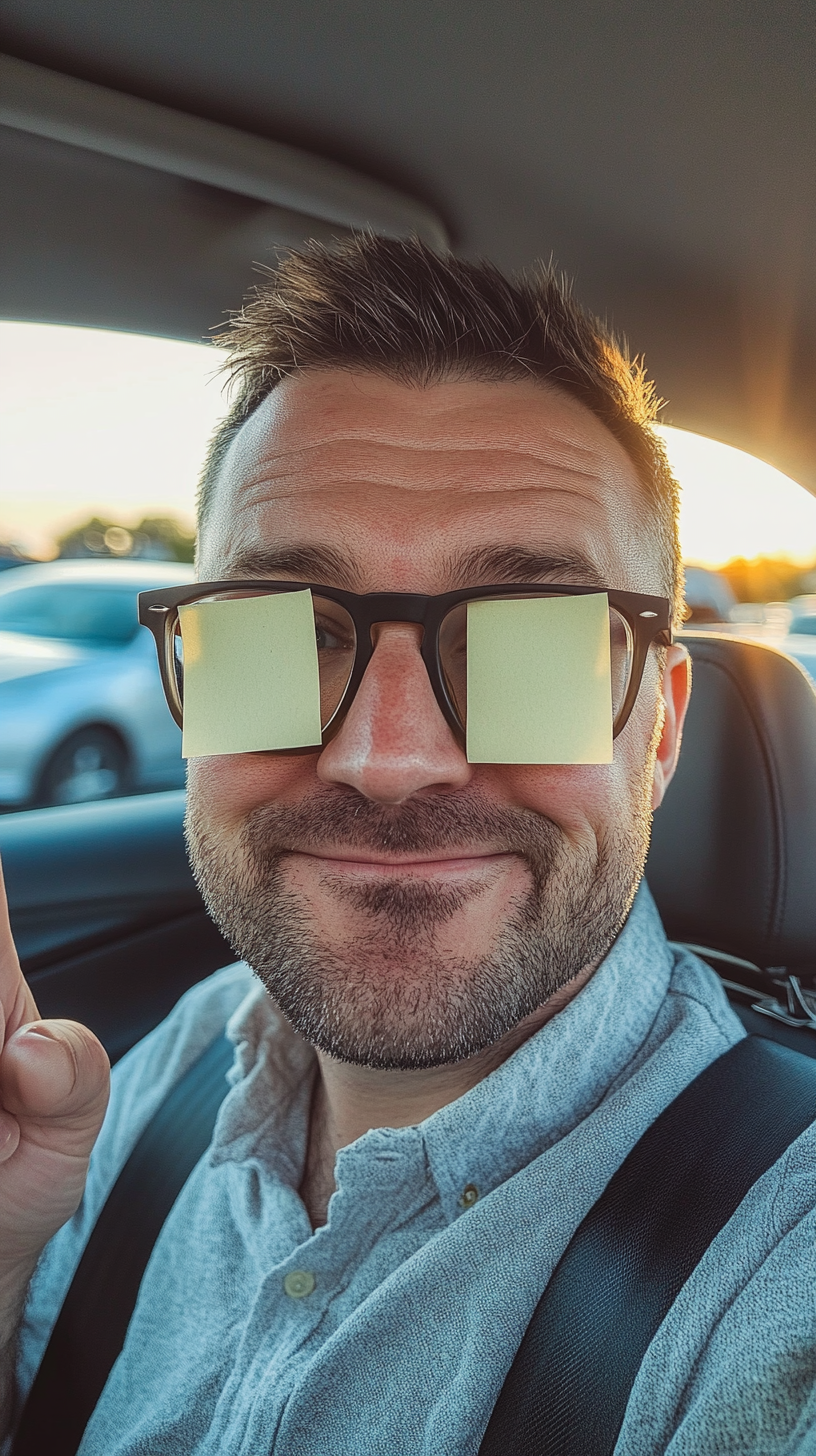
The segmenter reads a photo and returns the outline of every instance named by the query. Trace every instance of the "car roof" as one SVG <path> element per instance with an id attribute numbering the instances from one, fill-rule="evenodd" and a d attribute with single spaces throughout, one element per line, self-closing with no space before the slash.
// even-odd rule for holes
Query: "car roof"
<path id="1" fill-rule="evenodd" d="M 637 0 L 602 7 L 593 0 L 417 0 L 411 5 L 383 5 L 380 0 L 301 0 L 295 5 L 142 0 L 134 7 L 89 0 L 5 0 L 3 46 L 16 58 L 193 116 L 296 147 L 406 194 L 440 217 L 456 250 L 513 268 L 550 254 L 577 279 L 578 296 L 630 336 L 668 401 L 666 420 L 753 451 L 816 490 L 816 104 L 816 37 L 811 0 L 779 0 L 772 6 L 737 6 L 718 0 L 659 7 Z M 8 252 L 0 309 L 7 315 L 203 337 L 253 282 L 253 260 L 271 261 L 273 244 L 334 233 L 326 207 L 305 218 L 284 188 L 279 206 L 267 206 L 241 186 L 216 186 L 122 159 L 128 148 L 106 156 L 27 132 L 18 115 L 5 130 Z"/>
<path id="2" fill-rule="evenodd" d="M 0 577 L 0 595 L 25 586 L 63 584 L 88 584 L 102 588 L 114 586 L 130 586 L 135 590 L 156 588 L 169 584 L 182 584 L 194 577 L 193 567 L 185 563 L 128 561 L 59 560 L 40 564 L 20 566 Z"/>

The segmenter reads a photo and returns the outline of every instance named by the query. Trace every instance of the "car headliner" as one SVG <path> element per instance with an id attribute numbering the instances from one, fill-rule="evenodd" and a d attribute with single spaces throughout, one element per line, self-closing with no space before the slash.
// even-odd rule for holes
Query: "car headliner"
<path id="1" fill-rule="evenodd" d="M 576 278 L 579 297 L 626 332 L 668 400 L 666 420 L 749 449 L 816 490 L 816 27 L 811 0 L 778 0 L 772 7 L 703 0 L 661 8 L 643 0 L 601 5 L 595 0 L 416 0 L 409 6 L 370 0 L 239 0 L 228 7 L 213 0 L 145 0 L 119 7 L 96 0 L 6 0 L 0 45 L 17 57 L 341 161 L 424 201 L 442 215 L 456 250 L 514 267 L 551 255 Z M 237 303 L 273 243 L 326 232 L 237 194 L 3 128 L 7 234 L 1 311 L 6 315 L 200 337 Z"/>

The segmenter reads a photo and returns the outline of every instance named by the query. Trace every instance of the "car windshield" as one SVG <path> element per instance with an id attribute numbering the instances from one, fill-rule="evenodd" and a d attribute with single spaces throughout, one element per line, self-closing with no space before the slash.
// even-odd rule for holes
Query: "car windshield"
<path id="1" fill-rule="evenodd" d="M 133 640 L 138 629 L 135 589 L 102 588 L 82 583 L 61 584 L 25 587 L 0 594 L 0 631 L 52 638 L 102 646 L 123 645 Z"/>

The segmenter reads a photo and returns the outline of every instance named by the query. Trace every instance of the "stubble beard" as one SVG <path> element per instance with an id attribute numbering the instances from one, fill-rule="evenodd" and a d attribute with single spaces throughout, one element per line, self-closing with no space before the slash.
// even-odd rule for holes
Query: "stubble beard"
<path id="1" fill-rule="evenodd" d="M 630 823 L 609 829 L 590 848 L 575 846 L 555 823 L 529 810 L 496 806 L 474 792 L 411 800 L 395 809 L 382 807 L 343 788 L 321 788 L 297 806 L 266 804 L 250 813 L 232 852 L 208 826 L 192 784 L 188 797 L 186 835 L 193 872 L 208 909 L 236 953 L 250 964 L 293 1027 L 316 1048 L 339 1060 L 381 1069 L 420 1069 L 464 1060 L 496 1042 L 585 968 L 602 960 L 626 919 L 644 867 L 651 820 L 643 793 L 633 808 Z M 305 906 L 285 884 L 287 854 L 294 848 L 315 854 L 328 847 L 403 855 L 486 844 L 520 855 L 528 867 L 530 886 L 482 957 L 468 959 L 439 948 L 440 934 L 482 889 L 440 885 L 419 878 L 350 884 L 326 872 L 339 909 L 353 911 L 366 930 L 350 944 L 326 945 L 315 932 Z"/>

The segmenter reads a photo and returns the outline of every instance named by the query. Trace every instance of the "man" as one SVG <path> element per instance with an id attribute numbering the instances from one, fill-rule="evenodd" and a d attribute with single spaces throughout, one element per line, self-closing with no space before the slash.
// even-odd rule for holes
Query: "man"
<path id="1" fill-rule="evenodd" d="M 237 1059 L 210 1151 L 185 1186 L 155 1249 L 123 1351 L 84 1437 L 84 1456 L 136 1453 L 475 1453 L 515 1350 L 561 1252 L 615 1170 L 664 1106 L 743 1034 L 712 972 L 668 943 L 642 878 L 651 821 L 674 771 L 689 691 L 688 656 L 659 629 L 658 598 L 680 605 L 676 488 L 652 426 L 655 400 L 642 375 L 548 272 L 513 284 L 488 267 L 438 258 L 420 245 L 363 239 L 291 255 L 232 327 L 232 368 L 239 394 L 211 449 L 202 484 L 198 576 L 221 622 L 248 623 L 246 603 L 307 590 L 317 629 L 321 744 L 309 739 L 190 755 L 187 830 L 192 865 L 210 910 L 244 961 L 202 982 L 116 1070 L 110 1109 L 83 1182 L 106 1102 L 105 1055 L 87 1030 L 40 1021 L 6 944 L 0 1240 L 7 1368 L 29 1277 L 46 1242 L 20 1328 L 17 1402 L 25 1396 L 83 1245 L 119 1168 L 165 1094 L 228 1021 Z M 816 1134 L 807 1133 L 752 1191 L 685 1288 L 643 1360 L 617 1446 L 618 1453 L 805 1452 L 814 1428 Z M 472 661 L 479 603 L 552 601 L 602 600 L 616 733 L 610 753 L 475 752 L 470 735 L 502 708 Z M 231 732 L 265 672 L 234 627 L 226 657 L 249 663 L 236 691 L 210 701 Z M 432 617 L 436 598 L 461 591 L 468 598 L 466 706 L 463 633 Z M 193 714 L 194 640 L 182 618 L 189 712 Z M 364 617 L 368 593 L 395 593 L 389 616 Z M 347 662 L 338 688 L 326 664 Z"/>

